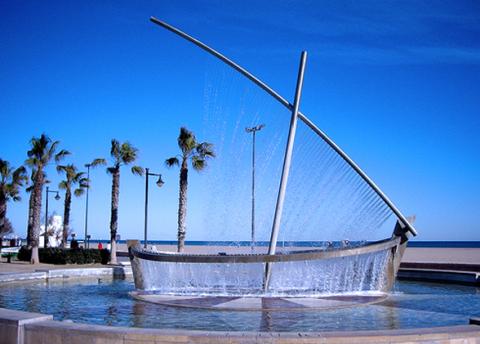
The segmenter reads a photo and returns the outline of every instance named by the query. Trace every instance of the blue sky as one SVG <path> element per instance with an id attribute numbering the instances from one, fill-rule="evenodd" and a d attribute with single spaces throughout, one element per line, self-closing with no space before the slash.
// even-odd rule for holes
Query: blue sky
<path id="1" fill-rule="evenodd" d="M 383 2 L 317 1 L 102 1 L 64 2 L 0 1 L 0 117 L 2 121 L 2 142 L 0 156 L 18 166 L 25 160 L 29 139 L 44 132 L 74 153 L 68 161 L 81 165 L 95 157 L 108 157 L 110 139 L 128 140 L 140 150 L 139 164 L 164 174 L 165 188 L 151 189 L 150 225 L 152 239 L 176 239 L 177 170 L 165 170 L 163 160 L 177 152 L 176 138 L 180 125 L 186 125 L 202 137 L 205 81 L 213 60 L 210 56 L 149 22 L 148 18 L 153 15 L 190 33 L 221 51 L 260 77 L 288 99 L 293 97 L 298 61 L 301 50 L 307 50 L 309 55 L 301 110 L 334 139 L 381 187 L 405 214 L 416 214 L 420 240 L 480 240 L 478 207 L 480 203 L 480 140 L 479 91 L 480 69 L 480 3 L 473 1 L 387 1 Z M 142 238 L 144 180 L 124 171 L 121 178 L 119 231 L 123 238 Z M 110 179 L 103 169 L 92 171 L 90 230 L 94 238 L 108 238 Z M 202 239 L 209 230 L 196 223 L 201 195 L 195 195 L 195 186 L 203 182 L 202 176 L 192 174 L 188 239 Z M 9 204 L 9 215 L 18 233 L 23 236 L 26 230 L 27 196 L 21 203 Z M 75 231 L 83 234 L 84 198 L 74 200 L 72 218 Z M 48 173 L 54 187 L 60 179 L 51 167 Z M 62 214 L 62 202 L 51 201 L 53 209 Z"/>

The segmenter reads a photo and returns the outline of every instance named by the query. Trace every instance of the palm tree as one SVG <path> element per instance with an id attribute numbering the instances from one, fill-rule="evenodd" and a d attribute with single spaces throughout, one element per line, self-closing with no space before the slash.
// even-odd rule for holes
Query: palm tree
<path id="1" fill-rule="evenodd" d="M 84 228 L 85 234 L 84 238 L 86 247 L 88 242 L 87 236 L 88 222 L 88 214 L 89 202 L 90 178 L 90 168 L 95 168 L 101 165 L 106 165 L 106 160 L 103 158 L 97 158 L 84 165 L 87 169 L 87 179 L 88 179 L 86 191 L 85 206 L 85 217 Z"/>
<path id="2" fill-rule="evenodd" d="M 107 172 L 112 175 L 112 185 L 111 208 L 110 233 L 111 241 L 111 253 L 110 264 L 117 264 L 116 249 L 116 239 L 118 224 L 118 215 L 119 193 L 120 171 L 121 166 L 132 164 L 137 158 L 138 150 L 127 141 L 121 144 L 117 139 L 112 139 L 111 144 L 111 149 L 110 153 L 113 160 L 113 165 L 107 168 Z M 131 166 L 131 172 L 136 175 L 142 176 L 144 172 L 143 168 L 139 166 Z"/>
<path id="3" fill-rule="evenodd" d="M 191 161 L 192 168 L 198 172 L 202 171 L 206 167 L 208 159 L 215 157 L 212 144 L 207 142 L 198 143 L 194 134 L 185 127 L 181 127 L 179 136 L 177 140 L 178 145 L 181 151 L 181 154 L 170 158 L 165 161 L 167 167 L 180 166 L 179 187 L 179 198 L 178 221 L 178 243 L 177 248 L 178 252 L 183 252 L 186 233 L 187 194 L 188 178 L 188 161 Z"/>
<path id="4" fill-rule="evenodd" d="M 10 199 L 15 202 L 21 200 L 19 193 L 20 189 L 28 179 L 25 167 L 22 166 L 16 169 L 12 168 L 7 160 L 0 159 L 0 237 L 2 233 L 6 234 L 13 229 L 6 216 L 7 212 L 7 204 Z"/>
<path id="5" fill-rule="evenodd" d="M 56 154 L 60 141 L 53 141 L 43 133 L 40 137 L 33 137 L 30 142 L 30 150 L 27 152 L 28 158 L 25 162 L 32 170 L 32 176 L 33 184 L 30 195 L 30 201 L 29 218 L 27 232 L 27 242 L 32 251 L 31 258 L 31 263 L 35 264 L 39 263 L 38 251 L 40 226 L 40 215 L 42 203 L 42 193 L 44 184 L 47 182 L 44 168 L 53 160 L 58 164 L 69 152 L 65 150 L 61 150 Z"/>
<path id="6" fill-rule="evenodd" d="M 88 180 L 85 176 L 85 172 L 79 172 L 76 166 L 72 164 L 67 165 L 61 165 L 57 166 L 57 172 L 65 174 L 65 180 L 62 180 L 59 184 L 59 188 L 65 190 L 64 210 L 63 223 L 63 232 L 61 246 L 63 248 L 65 248 L 68 239 L 68 235 L 70 228 L 70 215 L 72 195 L 72 188 L 78 186 L 74 191 L 74 195 L 77 197 L 82 196 L 88 186 Z"/>

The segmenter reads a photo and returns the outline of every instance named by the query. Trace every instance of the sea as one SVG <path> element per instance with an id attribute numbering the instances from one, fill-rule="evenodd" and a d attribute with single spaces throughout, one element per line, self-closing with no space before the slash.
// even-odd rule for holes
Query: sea
<path id="1" fill-rule="evenodd" d="M 480 241 L 408 241 L 408 247 L 431 248 L 480 248 Z M 338 247 L 344 246 L 346 242 L 336 241 L 331 242 L 323 241 L 288 241 L 283 242 L 278 242 L 277 246 L 284 247 L 325 247 L 329 246 Z M 234 246 L 239 247 L 248 246 L 252 245 L 250 241 L 190 241 L 186 240 L 185 244 L 195 246 Z M 149 240 L 148 243 L 152 245 L 177 245 L 177 240 Z M 353 241 L 348 243 L 348 246 L 360 246 L 366 243 L 366 242 Z M 256 246 L 269 246 L 269 241 L 260 241 L 255 243 Z M 105 243 L 109 243 L 109 240 L 91 240 L 90 243 L 96 243 L 100 242 Z M 117 242 L 126 244 L 126 240 L 121 240 Z"/>

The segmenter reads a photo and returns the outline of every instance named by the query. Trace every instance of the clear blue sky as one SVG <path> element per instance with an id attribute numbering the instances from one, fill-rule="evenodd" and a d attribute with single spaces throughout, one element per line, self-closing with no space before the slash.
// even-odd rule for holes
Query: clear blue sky
<path id="1" fill-rule="evenodd" d="M 25 160 L 29 139 L 44 132 L 74 154 L 67 160 L 80 165 L 95 157 L 108 157 L 110 138 L 130 141 L 141 150 L 139 163 L 163 174 L 166 184 L 161 190 L 151 188 L 150 226 L 152 239 L 176 239 L 177 171 L 165 171 L 163 159 L 177 153 L 176 136 L 181 125 L 187 125 L 201 136 L 206 67 L 211 63 L 211 57 L 148 21 L 149 16 L 155 16 L 190 33 L 223 52 L 260 77 L 288 99 L 292 99 L 300 50 L 308 50 L 309 58 L 301 110 L 334 139 L 381 187 L 405 214 L 416 213 L 420 240 L 480 240 L 480 137 L 480 4 L 475 1 L 371 1 L 261 1 L 10 1 L 0 0 L 0 111 L 2 138 L 0 157 L 18 165 Z M 121 178 L 119 231 L 123 238 L 142 238 L 144 181 L 124 171 Z M 93 238 L 108 238 L 110 179 L 102 168 L 92 172 L 90 229 Z M 28 201 L 26 195 L 22 202 L 9 204 L 9 215 L 19 235 L 25 236 Z M 192 211 L 187 239 L 201 240 L 209 230 L 196 223 L 195 211 L 201 198 L 193 196 L 190 203 Z M 74 200 L 72 214 L 73 228 L 83 234 L 84 198 Z M 52 166 L 48 173 L 54 187 L 59 178 Z M 62 202 L 51 201 L 52 208 L 62 214 Z M 202 183 L 202 176 L 192 175 L 191 185 Z"/>

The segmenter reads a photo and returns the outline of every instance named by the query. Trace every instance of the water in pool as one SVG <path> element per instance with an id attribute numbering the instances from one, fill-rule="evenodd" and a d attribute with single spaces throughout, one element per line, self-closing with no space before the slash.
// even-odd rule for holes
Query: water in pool
<path id="1" fill-rule="evenodd" d="M 431 283 L 397 281 L 395 288 L 388 298 L 379 303 L 354 307 L 318 311 L 292 312 L 259 312 L 223 311 L 168 307 L 134 300 L 128 293 L 134 290 L 133 280 L 90 279 L 71 281 L 55 281 L 5 285 L 0 288 L 0 307 L 40 313 L 52 314 L 56 320 L 70 319 L 76 322 L 116 326 L 125 326 L 198 330 L 239 331 L 316 331 L 392 329 L 443 326 L 467 324 L 470 317 L 480 317 L 480 289 L 474 287 L 447 285 Z"/>

